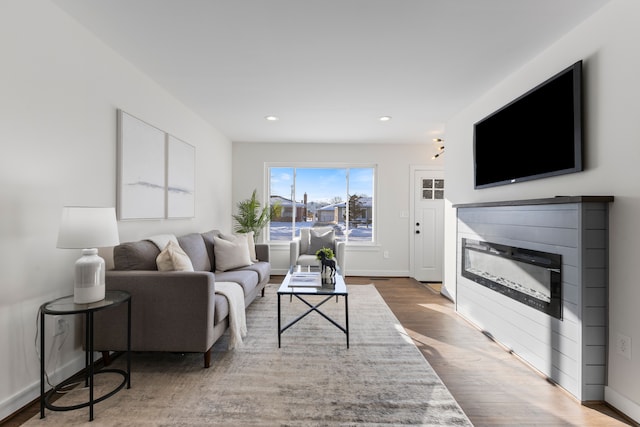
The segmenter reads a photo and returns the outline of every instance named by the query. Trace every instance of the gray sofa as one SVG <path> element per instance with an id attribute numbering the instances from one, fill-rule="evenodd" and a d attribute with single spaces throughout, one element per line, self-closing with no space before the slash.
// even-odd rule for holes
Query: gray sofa
<path id="1" fill-rule="evenodd" d="M 214 251 L 214 235 L 220 233 L 215 230 L 204 233 L 194 233 L 178 237 L 178 243 L 191 260 L 195 271 L 157 271 L 156 259 L 161 252 L 153 242 L 145 240 L 120 244 L 114 248 L 114 269 L 106 271 L 106 290 L 125 290 L 131 294 L 132 322 L 132 351 L 193 352 L 204 353 L 204 368 L 210 367 L 212 346 L 228 328 L 229 305 L 225 296 L 215 293 L 216 282 L 237 282 L 244 289 L 245 307 L 249 306 L 259 294 L 264 295 L 264 289 L 270 278 L 269 248 L 267 244 L 255 244 L 258 263 L 222 272 L 217 272 Z M 103 353 L 105 363 L 109 363 L 110 351 L 126 351 L 126 304 L 113 309 L 94 313 L 94 349 Z"/>

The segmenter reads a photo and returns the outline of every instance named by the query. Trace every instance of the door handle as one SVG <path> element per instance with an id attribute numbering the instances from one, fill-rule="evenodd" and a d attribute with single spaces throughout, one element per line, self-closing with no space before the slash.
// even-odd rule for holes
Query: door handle
<path id="1" fill-rule="evenodd" d="M 420 230 L 416 230 L 415 233 L 416 234 L 420 234 Z"/>

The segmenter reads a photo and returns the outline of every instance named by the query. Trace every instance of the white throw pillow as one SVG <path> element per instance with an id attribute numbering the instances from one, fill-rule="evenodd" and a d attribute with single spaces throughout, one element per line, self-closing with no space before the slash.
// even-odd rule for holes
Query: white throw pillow
<path id="1" fill-rule="evenodd" d="M 252 264 L 246 235 L 236 235 L 238 236 L 220 234 L 219 236 L 214 236 L 214 251 L 216 271 L 222 272 L 236 268 L 247 266 Z"/>
<path id="2" fill-rule="evenodd" d="M 251 231 L 247 233 L 240 233 L 236 235 L 239 236 L 245 236 L 247 240 L 248 247 L 250 255 L 250 258 L 253 264 L 260 261 L 257 258 L 256 250 L 255 246 L 254 231 Z"/>
<path id="3" fill-rule="evenodd" d="M 194 271 L 194 269 L 191 260 L 178 243 L 171 240 L 169 240 L 166 246 L 156 258 L 156 263 L 159 271 Z"/>

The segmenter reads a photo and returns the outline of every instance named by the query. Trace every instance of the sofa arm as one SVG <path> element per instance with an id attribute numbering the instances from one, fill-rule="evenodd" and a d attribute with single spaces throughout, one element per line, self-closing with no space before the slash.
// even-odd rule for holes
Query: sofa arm
<path id="1" fill-rule="evenodd" d="M 255 244 L 256 256 L 259 261 L 269 262 L 270 260 L 270 248 L 269 244 L 265 243 L 257 243 Z"/>
<path id="2" fill-rule="evenodd" d="M 214 322 L 215 274 L 208 272 L 115 271 L 106 271 L 106 289 L 111 290 L 122 290 L 131 293 L 131 316 L 132 347 L 133 351 L 157 351 L 206 352 L 214 343 Z M 111 310 L 96 312 L 94 318 L 94 344 L 96 351 L 119 351 L 126 350 L 126 305 L 122 305 Z"/>

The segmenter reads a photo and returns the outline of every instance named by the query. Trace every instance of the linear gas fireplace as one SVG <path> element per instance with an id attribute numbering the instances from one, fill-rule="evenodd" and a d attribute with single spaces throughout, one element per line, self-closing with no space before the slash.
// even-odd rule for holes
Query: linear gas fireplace
<path id="1" fill-rule="evenodd" d="M 503 245 L 489 242 L 462 238 L 462 252 L 461 275 L 488 288 L 556 318 L 562 319 L 561 284 L 561 268 L 562 262 L 561 255 Z"/>

